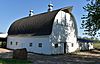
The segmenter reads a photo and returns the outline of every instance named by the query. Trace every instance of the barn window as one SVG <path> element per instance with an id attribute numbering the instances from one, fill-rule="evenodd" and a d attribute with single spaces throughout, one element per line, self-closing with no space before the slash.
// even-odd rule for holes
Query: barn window
<path id="1" fill-rule="evenodd" d="M 56 24 L 58 24 L 58 18 L 56 21 Z"/>
<path id="2" fill-rule="evenodd" d="M 59 47 L 58 46 L 58 44 L 55 44 L 55 48 Z"/>
<path id="3" fill-rule="evenodd" d="M 40 43 L 39 42 L 38 47 L 42 47 L 42 43 Z"/>
<path id="4" fill-rule="evenodd" d="M 16 45 L 18 45 L 18 42 L 16 42 Z"/>
<path id="5" fill-rule="evenodd" d="M 72 22 L 72 26 L 74 29 L 74 24 Z"/>
<path id="6" fill-rule="evenodd" d="M 72 42 L 72 48 L 74 44 Z"/>
<path id="7" fill-rule="evenodd" d="M 32 43 L 29 43 L 29 46 L 32 47 Z"/>
<path id="8" fill-rule="evenodd" d="M 11 40 L 10 45 L 12 45 L 12 41 Z"/>

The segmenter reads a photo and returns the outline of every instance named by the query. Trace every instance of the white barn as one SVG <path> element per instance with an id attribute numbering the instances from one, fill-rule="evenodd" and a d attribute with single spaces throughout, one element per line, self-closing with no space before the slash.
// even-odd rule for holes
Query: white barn
<path id="1" fill-rule="evenodd" d="M 72 7 L 65 7 L 60 9 L 47 12 L 31 16 L 25 17 L 15 21 L 10 27 L 8 31 L 7 44 L 7 48 L 11 49 L 15 49 L 26 48 L 28 52 L 32 52 L 42 54 L 49 54 L 47 55 L 54 54 L 59 54 L 70 53 L 76 51 L 79 46 L 78 47 L 77 36 L 77 27 L 75 19 L 72 13 L 71 14 Z"/>

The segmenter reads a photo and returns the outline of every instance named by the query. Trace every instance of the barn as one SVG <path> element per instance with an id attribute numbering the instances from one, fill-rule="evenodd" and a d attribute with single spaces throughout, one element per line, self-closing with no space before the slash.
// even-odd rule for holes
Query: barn
<path id="1" fill-rule="evenodd" d="M 7 44 L 7 48 L 12 49 L 17 49 L 26 48 L 28 52 L 32 52 L 40 54 L 49 54 L 47 55 L 56 54 L 61 54 L 70 53 L 76 51 L 79 46 L 78 47 L 77 36 L 77 27 L 75 19 L 72 13 L 71 14 L 72 8 L 72 6 L 61 8 L 56 10 L 52 10 L 52 4 L 50 4 L 49 7 L 48 12 L 46 12 L 38 14 L 30 15 L 27 17 L 22 18 L 17 20 L 13 23 L 11 25 L 8 31 Z"/>

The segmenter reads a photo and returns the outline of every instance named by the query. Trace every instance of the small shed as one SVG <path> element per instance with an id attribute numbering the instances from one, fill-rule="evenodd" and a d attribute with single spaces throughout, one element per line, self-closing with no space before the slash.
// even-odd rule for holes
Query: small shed
<path id="1" fill-rule="evenodd" d="M 0 37 L 0 47 L 2 47 L 6 48 L 6 46 L 7 38 L 4 38 Z"/>
<path id="2" fill-rule="evenodd" d="M 82 50 L 89 50 L 93 49 L 93 42 L 94 41 L 85 39 L 79 38 L 77 39 L 79 44 L 79 49 Z"/>
<path id="3" fill-rule="evenodd" d="M 2 47 L 6 48 L 7 38 L 7 34 L 3 33 L 0 32 L 0 47 Z"/>

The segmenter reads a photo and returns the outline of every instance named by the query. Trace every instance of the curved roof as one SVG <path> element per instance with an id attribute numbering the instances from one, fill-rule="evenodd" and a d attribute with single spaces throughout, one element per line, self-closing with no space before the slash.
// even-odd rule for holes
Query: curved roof
<path id="1" fill-rule="evenodd" d="M 36 35 L 50 35 L 52 31 L 52 27 L 56 14 L 61 10 L 65 11 L 63 10 L 66 8 L 60 8 L 62 9 L 55 10 L 53 11 L 40 14 L 31 16 L 30 17 L 26 17 L 15 21 L 10 27 L 8 31 L 8 35 L 12 35 L 23 34 L 31 34 L 35 36 Z M 70 11 L 72 7 L 67 7 L 67 11 Z"/>

